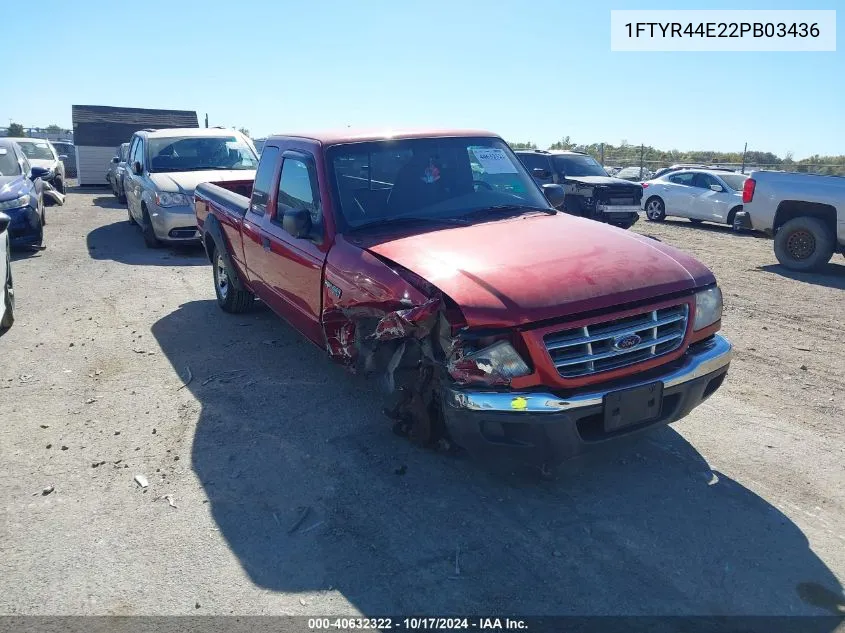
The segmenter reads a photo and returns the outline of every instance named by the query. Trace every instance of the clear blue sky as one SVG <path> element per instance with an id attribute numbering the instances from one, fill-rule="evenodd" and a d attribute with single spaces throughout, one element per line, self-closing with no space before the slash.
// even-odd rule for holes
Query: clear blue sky
<path id="1" fill-rule="evenodd" d="M 31 70 L 31 80 L 4 81 L 0 103 L 0 124 L 7 125 L 10 118 L 27 126 L 70 125 L 72 103 L 197 110 L 201 120 L 207 111 L 212 125 L 244 126 L 256 137 L 278 132 L 346 127 L 423 126 L 487 128 L 512 141 L 534 141 L 543 147 L 568 134 L 575 142 L 643 143 L 664 149 L 741 150 L 746 140 L 750 149 L 794 154 L 796 159 L 812 154 L 845 154 L 845 43 L 834 53 L 610 53 L 610 9 L 726 8 L 839 9 L 836 28 L 841 34 L 845 7 L 840 1 L 675 1 L 531 0 L 519 3 L 502 0 L 363 0 L 355 3 L 336 0 L 241 0 L 218 5 L 180 0 L 105 3 L 41 1 L 36 12 L 59 20 L 30 31 L 27 8 L 3 34 L 6 69 Z"/>

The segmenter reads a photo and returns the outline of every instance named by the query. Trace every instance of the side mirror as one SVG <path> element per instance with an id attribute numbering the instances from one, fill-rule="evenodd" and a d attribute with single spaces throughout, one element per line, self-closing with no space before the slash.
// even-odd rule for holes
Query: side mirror
<path id="1" fill-rule="evenodd" d="M 312 226 L 310 213 L 305 209 L 290 209 L 285 211 L 282 220 L 282 228 L 295 238 L 309 238 L 312 230 Z"/>
<path id="2" fill-rule="evenodd" d="M 59 160 L 63 161 L 68 159 L 68 156 L 64 154 L 58 156 Z"/>
<path id="3" fill-rule="evenodd" d="M 119 158 L 118 156 L 114 156 L 111 160 L 111 162 L 115 164 L 119 163 Z"/>
<path id="4" fill-rule="evenodd" d="M 721 186 L 717 184 L 713 184 L 715 185 L 710 185 L 710 189 L 715 192 L 720 192 L 724 191 L 722 187 L 723 186 Z"/>
<path id="5" fill-rule="evenodd" d="M 550 174 L 549 170 L 544 169 L 540 168 L 532 168 L 532 176 L 539 179 L 546 179 L 550 178 L 551 174 Z"/>
<path id="6" fill-rule="evenodd" d="M 4 213 L 0 212 L 0 234 L 7 229 L 11 221 L 11 217 Z"/>
<path id="7" fill-rule="evenodd" d="M 139 161 L 135 161 L 132 166 L 132 170 L 134 174 L 139 175 L 143 174 L 142 173 L 142 169 L 141 165 Z"/>
<path id="8" fill-rule="evenodd" d="M 30 179 L 34 181 L 35 179 L 46 177 L 50 170 L 42 167 L 32 166 L 30 172 Z"/>
<path id="9" fill-rule="evenodd" d="M 565 198 L 565 193 L 563 187 L 557 184 L 544 184 L 542 187 L 543 192 L 548 201 L 553 207 L 558 208 L 563 205 Z"/>

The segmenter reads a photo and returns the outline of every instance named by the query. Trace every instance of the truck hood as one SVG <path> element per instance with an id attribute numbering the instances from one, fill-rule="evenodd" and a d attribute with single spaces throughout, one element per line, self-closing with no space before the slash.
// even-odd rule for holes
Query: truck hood
<path id="1" fill-rule="evenodd" d="M 562 214 L 519 217 L 497 222 L 483 223 L 405 236 L 367 236 L 363 245 L 376 255 L 396 263 L 422 277 L 439 288 L 459 305 L 470 327 L 512 327 L 658 297 L 707 285 L 716 281 L 709 269 L 685 253 L 650 238 L 594 221 Z"/>
<path id="2" fill-rule="evenodd" d="M 47 169 L 57 169 L 59 161 L 52 159 L 29 159 L 30 165 Z"/>
<path id="3" fill-rule="evenodd" d="M 624 185 L 633 188 L 641 187 L 640 185 L 624 179 L 607 176 L 566 176 L 566 181 L 581 183 L 596 186 L 615 186 Z"/>
<path id="4" fill-rule="evenodd" d="M 150 179 L 159 191 L 171 193 L 182 193 L 191 197 L 197 185 L 204 182 L 219 182 L 255 179 L 255 170 L 204 170 L 202 171 L 150 173 Z"/>

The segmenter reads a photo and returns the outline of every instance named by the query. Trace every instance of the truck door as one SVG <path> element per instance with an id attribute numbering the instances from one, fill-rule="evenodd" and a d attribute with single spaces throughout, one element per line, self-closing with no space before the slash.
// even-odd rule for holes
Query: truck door
<path id="1" fill-rule="evenodd" d="M 270 146 L 264 151 L 257 170 L 249 206 L 243 220 L 241 229 L 243 245 L 243 266 L 253 290 L 259 298 L 269 304 L 268 292 L 263 277 L 261 268 L 264 264 L 264 245 L 262 240 L 261 227 L 268 212 L 268 205 L 273 197 L 272 190 L 275 185 L 280 151 L 278 147 Z"/>
<path id="2" fill-rule="evenodd" d="M 314 156 L 305 151 L 284 151 L 282 157 L 282 164 L 275 199 L 275 208 L 265 215 L 261 228 L 261 238 L 264 257 L 261 270 L 272 308 L 317 344 L 324 344 L 320 320 L 322 289 L 322 270 L 327 253 L 321 247 L 324 236 L 324 224 Z M 284 213 L 306 210 L 310 218 L 312 230 L 308 237 L 295 237 L 283 228 Z"/>

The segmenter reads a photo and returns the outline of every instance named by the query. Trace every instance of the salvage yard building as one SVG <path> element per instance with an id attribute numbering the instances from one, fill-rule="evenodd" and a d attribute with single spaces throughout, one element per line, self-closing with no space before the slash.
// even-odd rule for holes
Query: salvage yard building
<path id="1" fill-rule="evenodd" d="M 122 143 L 129 141 L 133 133 L 141 129 L 156 128 L 172 128 L 199 127 L 197 113 L 193 111 L 149 109 L 87 105 L 72 105 L 72 119 L 79 185 L 99 185 L 106 184 L 106 172 L 118 146 Z"/>

